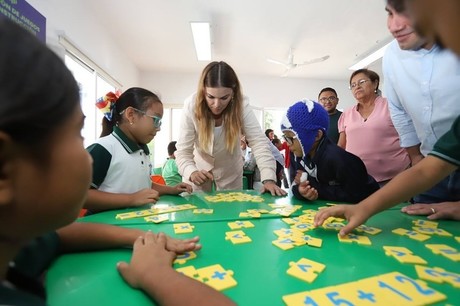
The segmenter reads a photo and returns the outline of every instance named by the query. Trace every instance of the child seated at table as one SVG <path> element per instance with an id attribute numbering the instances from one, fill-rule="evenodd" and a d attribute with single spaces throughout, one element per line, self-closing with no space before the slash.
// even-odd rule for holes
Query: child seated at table
<path id="1" fill-rule="evenodd" d="M 198 238 L 181 241 L 167 237 L 163 234 L 145 233 L 139 230 L 94 223 L 73 223 L 85 201 L 91 177 L 91 158 L 84 148 L 81 133 L 84 119 L 79 100 L 79 88 L 71 73 L 57 56 L 28 32 L 6 18 L 0 18 L 0 95 L 1 99 L 0 120 L 0 305 L 46 305 L 45 290 L 39 280 L 43 280 L 43 273 L 60 253 L 114 247 L 130 246 L 135 240 L 135 247 L 130 265 L 121 262 L 118 267 L 122 276 L 132 287 L 144 290 L 160 304 L 185 305 L 192 302 L 199 305 L 232 304 L 226 297 L 209 287 L 176 272 L 171 266 L 176 253 L 199 249 Z"/>
<path id="2" fill-rule="evenodd" d="M 96 105 L 104 112 L 103 125 L 103 133 L 97 141 L 87 149 L 93 160 L 93 176 L 91 186 L 85 206 L 91 213 L 107 210 L 128 207 L 134 207 L 156 202 L 160 195 L 169 194 L 177 195 L 183 192 L 192 192 L 191 185 L 181 182 L 174 186 L 161 185 L 151 182 L 151 174 L 152 166 L 149 157 L 150 153 L 147 145 L 155 136 L 160 129 L 163 112 L 163 105 L 158 96 L 148 90 L 134 87 L 127 90 L 118 97 L 112 92 L 97 101 Z"/>
<path id="3" fill-rule="evenodd" d="M 292 191 L 295 197 L 309 201 L 318 199 L 333 201 L 359 202 L 380 188 L 374 178 L 368 174 L 365 166 L 361 159 L 339 147 L 328 139 L 326 134 L 329 123 L 329 116 L 321 105 L 311 100 L 304 100 L 296 103 L 288 109 L 281 122 L 281 129 L 284 134 L 283 136 L 296 158 L 298 173 L 296 183 L 292 187 Z"/>
<path id="4" fill-rule="evenodd" d="M 171 141 L 168 145 L 167 149 L 169 157 L 165 163 L 162 168 L 162 175 L 166 183 L 166 185 L 171 186 L 176 186 L 176 185 L 181 183 L 182 181 L 182 176 L 179 174 L 178 169 L 175 158 L 174 152 L 177 150 L 176 145 L 177 141 Z"/>

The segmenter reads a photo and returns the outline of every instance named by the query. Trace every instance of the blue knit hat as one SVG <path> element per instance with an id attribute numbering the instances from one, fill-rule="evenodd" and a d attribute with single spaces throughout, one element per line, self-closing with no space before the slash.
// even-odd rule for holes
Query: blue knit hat
<path id="1" fill-rule="evenodd" d="M 329 116 L 326 110 L 318 103 L 311 100 L 306 99 L 291 105 L 281 120 L 281 131 L 290 131 L 295 134 L 301 145 L 303 152 L 303 156 L 306 156 L 312 148 L 318 130 L 322 130 L 326 134 L 329 124 Z"/>

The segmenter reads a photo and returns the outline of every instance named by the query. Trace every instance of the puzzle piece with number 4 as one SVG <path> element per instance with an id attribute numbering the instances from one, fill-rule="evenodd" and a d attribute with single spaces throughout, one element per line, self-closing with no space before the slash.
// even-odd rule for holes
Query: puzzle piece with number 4
<path id="1" fill-rule="evenodd" d="M 412 251 L 404 247 L 390 246 L 383 246 L 386 255 L 394 257 L 397 260 L 402 263 L 422 264 L 426 264 L 427 262 L 422 258 L 416 255 L 412 255 Z"/>

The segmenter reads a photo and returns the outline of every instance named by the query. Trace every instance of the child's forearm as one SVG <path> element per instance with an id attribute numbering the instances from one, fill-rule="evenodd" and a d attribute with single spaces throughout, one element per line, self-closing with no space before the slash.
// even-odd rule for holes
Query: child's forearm
<path id="1" fill-rule="evenodd" d="M 130 194 L 113 193 L 109 193 L 101 191 L 94 189 L 90 189 L 88 192 L 88 196 L 84 206 L 84 208 L 88 209 L 93 212 L 97 212 L 102 211 L 113 209 L 122 208 L 131 206 L 132 198 L 131 200 L 132 195 Z"/>
<path id="2" fill-rule="evenodd" d="M 131 247 L 136 239 L 144 234 L 143 230 L 125 228 L 113 225 L 93 223 L 73 223 L 56 231 L 60 239 L 61 252 L 89 251 L 92 250 L 113 248 L 126 247 Z"/>
<path id="3" fill-rule="evenodd" d="M 372 215 L 398 204 L 423 191 L 427 190 L 440 181 L 456 169 L 454 165 L 446 162 L 436 157 L 428 156 L 414 166 L 404 171 L 391 180 L 389 183 L 360 203 Z"/>

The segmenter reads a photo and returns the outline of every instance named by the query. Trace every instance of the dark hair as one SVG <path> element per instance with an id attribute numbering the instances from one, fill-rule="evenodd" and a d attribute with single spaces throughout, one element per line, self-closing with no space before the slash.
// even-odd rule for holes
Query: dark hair
<path id="1" fill-rule="evenodd" d="M 5 18 L 0 18 L 0 131 L 9 135 L 14 143 L 18 146 L 16 154 L 24 154 L 38 160 L 42 160 L 46 164 L 52 143 L 54 134 L 72 115 L 79 106 L 79 88 L 72 74 L 66 67 L 61 59 L 36 38 L 16 24 Z"/>
<path id="2" fill-rule="evenodd" d="M 318 100 L 320 96 L 323 92 L 333 92 L 337 98 L 338 96 L 336 90 L 330 87 L 325 87 L 327 88 L 324 88 L 320 91 L 318 95 Z"/>
<path id="3" fill-rule="evenodd" d="M 272 140 L 272 144 L 276 146 L 278 143 L 281 143 L 281 140 L 277 138 L 275 138 Z"/>
<path id="4" fill-rule="evenodd" d="M 169 156 L 173 155 L 176 150 L 177 150 L 176 145 L 177 141 L 172 141 L 168 144 L 167 151 L 168 149 L 168 154 Z"/>
<path id="5" fill-rule="evenodd" d="M 272 131 L 273 132 L 275 131 L 272 129 L 266 129 L 265 132 L 266 137 L 269 137 L 269 135 Z"/>
<path id="6" fill-rule="evenodd" d="M 131 107 L 135 108 L 139 110 L 144 111 L 148 109 L 153 103 L 162 103 L 157 95 L 150 91 L 142 88 L 136 87 L 132 87 L 127 90 L 119 97 L 114 106 L 112 116 L 112 120 L 110 121 L 105 117 L 103 118 L 102 125 L 102 132 L 100 136 L 101 137 L 108 135 L 113 132 L 113 127 L 117 124 L 122 123 L 122 115 L 120 115 L 126 108 Z"/>
<path id="7" fill-rule="evenodd" d="M 379 84 L 380 80 L 379 75 L 375 72 L 371 70 L 364 68 L 365 69 L 360 69 L 353 72 L 350 77 L 349 82 L 350 85 L 354 76 L 361 73 L 365 74 L 371 81 L 372 83 L 376 82 L 377 83 L 376 92 L 377 94 L 379 91 Z"/>
<path id="8" fill-rule="evenodd" d="M 391 6 L 396 12 L 401 13 L 405 12 L 406 10 L 405 0 L 387 0 L 387 5 Z"/>

